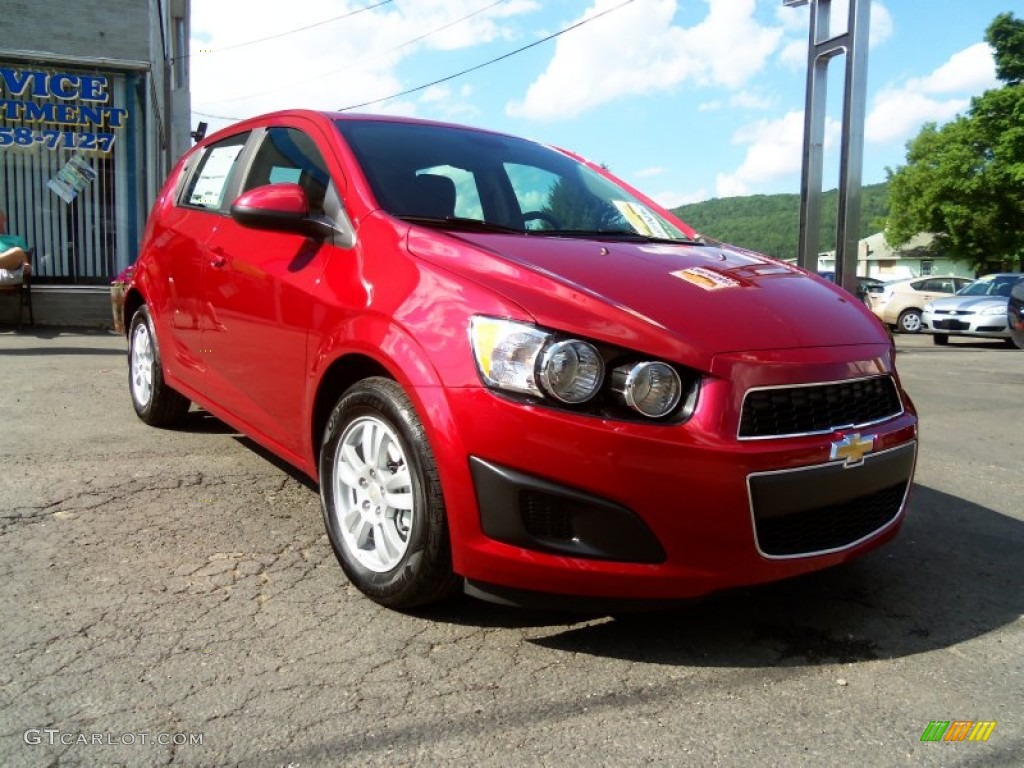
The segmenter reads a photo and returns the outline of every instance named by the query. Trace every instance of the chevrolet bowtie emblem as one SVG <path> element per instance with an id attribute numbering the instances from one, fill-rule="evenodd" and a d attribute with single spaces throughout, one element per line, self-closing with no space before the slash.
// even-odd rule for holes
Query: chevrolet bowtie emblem
<path id="1" fill-rule="evenodd" d="M 866 454 L 872 451 L 874 447 L 874 435 L 863 437 L 858 432 L 845 437 L 841 440 L 833 442 L 831 446 L 830 458 L 833 460 L 844 459 L 846 467 L 856 466 L 862 463 Z"/>

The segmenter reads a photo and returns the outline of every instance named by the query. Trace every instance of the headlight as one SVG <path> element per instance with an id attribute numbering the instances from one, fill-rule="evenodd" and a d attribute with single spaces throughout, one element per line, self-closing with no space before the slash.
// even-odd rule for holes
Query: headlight
<path id="1" fill-rule="evenodd" d="M 931 313 L 933 310 L 933 305 L 932 303 L 928 303 L 924 306 L 923 310 L 924 312 Z"/>
<path id="2" fill-rule="evenodd" d="M 470 339 L 475 362 L 482 381 L 489 388 L 542 400 L 548 407 L 571 406 L 574 412 L 615 419 L 664 419 L 674 414 L 679 417 L 674 423 L 690 417 L 695 406 L 700 377 L 658 360 L 637 361 L 640 353 L 608 344 L 570 337 L 557 331 L 542 329 L 529 323 L 476 315 L 470 322 Z"/>
<path id="3" fill-rule="evenodd" d="M 536 382 L 537 358 L 550 335 L 530 325 L 501 319 L 476 316 L 472 319 L 470 333 L 473 350 L 479 372 L 485 383 L 496 388 L 538 396 L 543 395 Z"/>
<path id="4" fill-rule="evenodd" d="M 540 373 L 540 381 L 544 391 L 556 399 L 569 404 L 579 404 L 591 399 L 598 391 L 603 381 L 604 363 L 595 347 L 587 342 L 575 339 L 553 343 L 546 349 L 541 360 Z"/>
<path id="5" fill-rule="evenodd" d="M 1003 315 L 1007 313 L 1008 309 L 1007 307 L 997 306 L 993 306 L 982 310 L 979 314 L 982 315 Z"/>
<path id="6" fill-rule="evenodd" d="M 643 362 L 631 365 L 621 366 L 612 370 L 611 381 L 612 389 L 621 396 L 627 406 L 649 418 L 660 418 L 671 412 L 679 403 L 682 393 L 682 384 L 679 376 L 673 368 L 662 362 Z"/>

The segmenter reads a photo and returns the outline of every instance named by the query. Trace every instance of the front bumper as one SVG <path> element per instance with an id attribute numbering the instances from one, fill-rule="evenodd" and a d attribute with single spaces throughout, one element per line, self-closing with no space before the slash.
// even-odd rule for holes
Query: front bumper
<path id="1" fill-rule="evenodd" d="M 978 314 L 960 314 L 956 315 L 931 313 L 926 312 L 922 316 L 922 332 L 936 334 L 1006 339 L 1011 337 L 1007 321 L 1006 313 L 986 315 Z"/>
<path id="2" fill-rule="evenodd" d="M 917 419 L 908 401 L 899 415 L 861 430 L 871 440 L 872 450 L 859 462 L 831 458 L 832 446 L 850 430 L 777 439 L 737 440 L 738 407 L 747 388 L 793 381 L 798 374 L 806 381 L 836 381 L 888 367 L 879 357 L 851 365 L 834 351 L 813 362 L 740 356 L 722 363 L 723 378 L 708 377 L 693 419 L 679 426 L 596 419 L 507 400 L 482 387 L 452 391 L 447 399 L 462 454 L 444 472 L 456 571 L 473 584 L 565 595 L 617 598 L 673 599 L 691 597 L 730 587 L 781 579 L 845 562 L 891 539 L 900 526 L 916 458 Z M 811 546 L 785 544 L 793 529 L 809 527 Z M 852 532 L 829 534 L 827 517 Z M 765 537 L 779 537 L 780 522 L 783 543 L 765 545 Z M 859 514 L 861 501 L 882 509 Z"/>

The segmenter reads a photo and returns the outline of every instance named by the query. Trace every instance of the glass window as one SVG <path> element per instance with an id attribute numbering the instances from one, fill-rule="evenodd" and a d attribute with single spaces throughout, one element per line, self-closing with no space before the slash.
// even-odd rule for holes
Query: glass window
<path id="1" fill-rule="evenodd" d="M 186 204 L 212 210 L 220 210 L 224 203 L 224 196 L 231 178 L 236 170 L 238 158 L 248 137 L 248 132 L 224 140 L 207 148 L 199 166 L 189 183 L 185 197 Z"/>
<path id="2" fill-rule="evenodd" d="M 516 232 L 537 229 L 556 235 L 649 237 L 688 240 L 685 234 L 676 224 L 609 178 L 563 153 L 534 142 L 472 129 L 365 119 L 336 121 L 338 128 L 359 163 L 381 207 L 393 215 L 421 219 L 433 219 L 444 225 L 446 217 L 437 214 L 452 193 L 437 176 L 456 185 L 455 215 Z"/>
<path id="3" fill-rule="evenodd" d="M 275 126 L 268 129 L 255 155 L 243 187 L 243 192 L 264 185 L 287 182 L 299 184 L 306 192 L 311 212 L 315 214 L 323 214 L 326 195 L 331 179 L 322 155 L 311 138 L 304 132 L 294 128 Z"/>

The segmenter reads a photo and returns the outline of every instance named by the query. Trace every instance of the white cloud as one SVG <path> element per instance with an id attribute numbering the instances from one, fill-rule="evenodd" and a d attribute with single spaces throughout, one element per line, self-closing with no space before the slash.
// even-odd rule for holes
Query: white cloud
<path id="1" fill-rule="evenodd" d="M 751 110 L 764 110 L 771 109 L 775 104 L 775 99 L 749 91 L 741 91 L 731 96 L 729 102 L 730 106 Z"/>
<path id="2" fill-rule="evenodd" d="M 663 167 L 650 167 L 637 171 L 632 175 L 636 178 L 648 178 L 662 175 L 667 170 Z"/>
<path id="3" fill-rule="evenodd" d="M 910 90 L 933 94 L 943 94 L 962 93 L 979 94 L 985 90 L 996 87 L 998 83 L 992 49 L 987 43 L 978 43 L 952 55 L 945 63 L 928 76 L 908 81 L 906 88 Z"/>
<path id="4" fill-rule="evenodd" d="M 754 20 L 755 0 L 709 0 L 708 16 L 691 29 L 671 25 L 678 6 L 677 0 L 650 0 L 628 5 L 557 39 L 555 53 L 546 71 L 529 86 L 522 101 L 509 103 L 506 110 L 512 116 L 536 119 L 570 118 L 588 109 L 626 95 L 644 94 L 668 89 L 685 82 L 736 89 L 761 70 L 767 58 L 775 51 L 783 32 L 780 28 L 763 26 Z M 591 17 L 615 6 L 619 0 L 598 0 L 576 21 Z"/>
<path id="5" fill-rule="evenodd" d="M 665 208 L 670 210 L 681 206 L 704 201 L 710 198 L 709 193 L 703 188 L 693 192 L 687 192 L 665 191 L 649 196 Z"/>
<path id="6" fill-rule="evenodd" d="M 865 123 L 865 141 L 883 143 L 907 139 L 926 122 L 946 122 L 967 107 L 969 99 L 955 99 L 937 100 L 921 94 L 903 89 L 891 89 L 880 92 L 875 98 L 870 112 Z"/>
<path id="7" fill-rule="evenodd" d="M 471 98 L 473 93 L 472 86 L 464 85 L 455 92 L 448 85 L 436 85 L 428 88 L 422 92 L 419 99 L 420 103 L 429 105 L 434 113 L 440 114 L 443 118 L 451 120 L 468 120 L 480 116 L 480 111 L 472 102 Z"/>
<path id="8" fill-rule="evenodd" d="M 780 61 L 788 68 L 794 70 L 806 67 L 808 55 L 808 43 L 806 39 L 790 41 L 783 46 L 779 56 Z"/>
<path id="9" fill-rule="evenodd" d="M 873 2 L 871 6 L 871 13 L 869 39 L 869 47 L 883 44 L 891 38 L 894 32 L 894 26 L 891 14 L 885 6 L 879 2 Z"/>
<path id="10" fill-rule="evenodd" d="M 809 13 L 808 6 L 796 9 L 780 6 L 777 10 L 777 17 L 786 28 L 788 38 L 781 48 L 779 59 L 782 64 L 792 70 L 805 68 L 807 64 L 809 35 Z M 871 4 L 869 36 L 868 41 L 869 49 L 885 43 L 891 38 L 894 32 L 894 26 L 891 14 L 885 5 L 876 1 Z M 849 6 L 844 0 L 838 0 L 831 12 L 831 34 L 840 34 L 845 31 L 847 25 Z M 791 38 L 791 33 L 800 33 L 801 37 Z"/>
<path id="11" fill-rule="evenodd" d="M 509 0 L 480 12 L 480 0 L 398 0 L 377 10 L 359 11 L 365 5 L 348 0 L 303 0 L 300 14 L 294 5 L 266 0 L 220 0 L 193 4 L 191 16 L 191 87 L 193 108 L 198 112 L 225 116 L 229 120 L 211 120 L 213 128 L 235 119 L 277 109 L 301 106 L 316 109 L 334 109 L 388 96 L 409 87 L 395 73 L 402 60 L 426 49 L 453 50 L 513 36 L 508 19 L 540 8 L 536 0 Z M 417 101 L 407 100 L 373 105 L 372 111 L 414 115 Z"/>
<path id="12" fill-rule="evenodd" d="M 711 112 L 719 110 L 723 107 L 722 102 L 715 100 L 716 101 L 705 102 L 698 105 L 698 112 Z"/>
<path id="13" fill-rule="evenodd" d="M 734 143 L 748 145 L 744 159 L 739 168 L 731 174 L 719 173 L 716 177 L 716 194 L 720 197 L 743 196 L 764 188 L 772 183 L 792 176 L 801 171 L 803 152 L 803 110 L 789 112 L 779 119 L 758 121 L 744 126 L 737 131 L 733 138 Z M 836 119 L 826 119 L 825 151 L 834 144 L 840 133 L 840 124 Z"/>
<path id="14" fill-rule="evenodd" d="M 904 141 L 909 138 L 926 122 L 946 122 L 969 106 L 969 97 L 996 85 L 995 68 L 991 49 L 984 43 L 979 43 L 954 54 L 942 65 L 929 75 L 911 79 L 901 86 L 894 86 L 881 90 L 875 97 L 865 123 L 865 139 L 877 143 Z"/>

